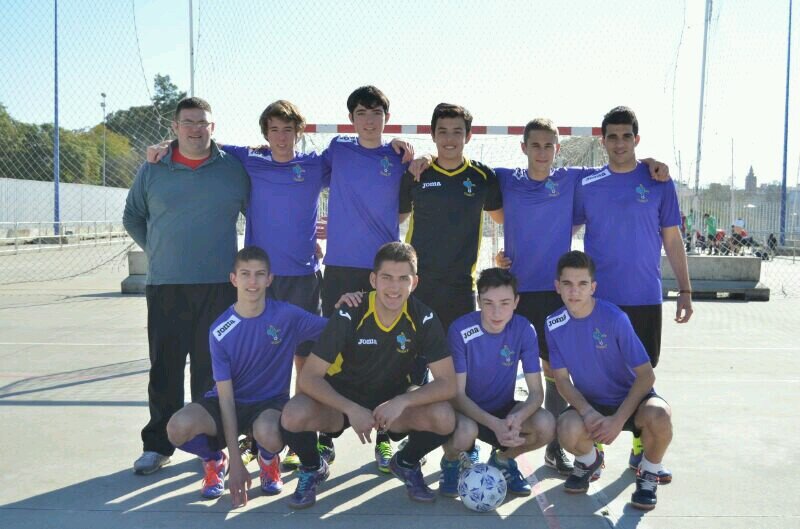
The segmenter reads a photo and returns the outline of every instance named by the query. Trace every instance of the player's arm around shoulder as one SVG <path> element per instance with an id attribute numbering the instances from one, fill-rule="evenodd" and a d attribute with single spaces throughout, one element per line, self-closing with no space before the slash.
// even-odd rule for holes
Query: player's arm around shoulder
<path id="1" fill-rule="evenodd" d="M 224 435 L 229 453 L 229 474 L 228 483 L 233 506 L 246 505 L 248 500 L 247 491 L 251 485 L 250 476 L 243 464 L 238 444 L 238 426 L 232 379 L 216 382 Z"/>

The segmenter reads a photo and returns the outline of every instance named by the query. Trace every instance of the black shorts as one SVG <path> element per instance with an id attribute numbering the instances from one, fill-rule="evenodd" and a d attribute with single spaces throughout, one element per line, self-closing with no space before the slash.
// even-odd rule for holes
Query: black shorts
<path id="1" fill-rule="evenodd" d="M 271 409 L 281 411 L 288 400 L 287 398 L 280 397 L 272 399 L 251 403 L 236 403 L 236 411 L 238 431 L 239 434 L 250 434 L 253 424 L 260 414 L 265 411 Z M 211 416 L 215 423 L 217 431 L 217 437 L 211 441 L 212 449 L 219 450 L 225 448 L 226 444 L 224 433 L 224 429 L 218 397 L 205 397 L 198 402 Z"/>
<path id="2" fill-rule="evenodd" d="M 320 294 L 322 275 L 319 271 L 313 274 L 298 276 L 275 276 L 267 292 L 268 297 L 293 304 L 315 315 L 319 315 L 321 311 Z M 307 357 L 311 351 L 314 342 L 309 341 L 299 344 L 295 352 L 297 356 Z"/>
<path id="3" fill-rule="evenodd" d="M 343 425 L 341 429 L 335 432 L 325 432 L 329 437 L 336 438 L 340 437 L 346 429 L 347 429 L 351 426 L 347 415 L 343 413 Z M 396 442 L 401 440 L 407 436 L 409 432 L 394 432 L 390 430 L 385 432 L 391 440 Z"/>
<path id="4" fill-rule="evenodd" d="M 505 448 L 500 443 L 492 429 L 478 422 L 478 439 L 492 446 L 493 448 L 498 449 Z M 518 403 L 520 401 L 511 401 L 496 411 L 488 412 L 498 418 L 504 419 Z"/>
<path id="5" fill-rule="evenodd" d="M 451 324 L 460 317 L 476 310 L 476 295 L 471 286 L 456 286 L 448 285 L 429 277 L 420 277 L 419 283 L 413 294 L 418 299 L 433 310 L 437 314 L 446 336 Z"/>
<path id="6" fill-rule="evenodd" d="M 538 292 L 521 292 L 519 302 L 515 312 L 529 320 L 533 325 L 536 331 L 539 349 L 539 355 L 541 359 L 549 362 L 549 350 L 546 342 L 545 333 L 545 321 L 548 316 L 563 306 L 564 304 L 559 294 L 554 291 L 542 291 Z"/>
<path id="7" fill-rule="evenodd" d="M 344 293 L 360 291 L 365 292 L 371 291 L 370 277 L 371 269 L 327 265 L 325 268 L 324 277 L 322 285 L 322 315 L 328 319 L 333 313 L 335 304 Z"/>
<path id="8" fill-rule="evenodd" d="M 592 407 L 602 415 L 606 417 L 613 415 L 619 408 L 619 406 L 610 406 L 601 404 L 597 404 L 590 401 L 587 401 Z M 623 426 L 622 430 L 632 432 L 635 437 L 641 437 L 641 430 L 635 426 L 635 416 L 638 411 L 638 405 L 636 411 L 628 418 Z M 642 398 L 639 404 L 640 405 L 647 400 L 654 397 L 666 402 L 665 399 L 656 393 L 652 388 L 649 393 Z M 568 406 L 562 414 L 567 411 L 576 409 L 572 406 Z"/>
<path id="9" fill-rule="evenodd" d="M 643 344 L 646 350 L 653 368 L 657 366 L 660 355 L 662 324 L 662 304 L 655 305 L 627 306 L 619 306 L 620 309 L 628 315 L 634 330 L 640 340 Z"/>

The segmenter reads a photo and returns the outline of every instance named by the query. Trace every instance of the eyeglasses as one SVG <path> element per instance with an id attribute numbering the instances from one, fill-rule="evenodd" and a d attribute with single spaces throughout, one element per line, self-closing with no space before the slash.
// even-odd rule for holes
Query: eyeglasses
<path id="1" fill-rule="evenodd" d="M 183 128 L 197 128 L 199 129 L 208 128 L 212 123 L 205 121 L 199 121 L 197 122 L 189 120 L 182 120 L 178 122 L 179 126 Z"/>

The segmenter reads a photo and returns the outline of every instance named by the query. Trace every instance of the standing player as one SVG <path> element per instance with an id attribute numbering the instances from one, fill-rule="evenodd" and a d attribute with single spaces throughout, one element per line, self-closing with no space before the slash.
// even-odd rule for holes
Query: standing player
<path id="1" fill-rule="evenodd" d="M 581 179 L 576 190 L 573 224 L 586 224 L 585 250 L 597 264 L 598 297 L 616 304 L 627 314 L 654 367 L 659 363 L 662 321 L 661 251 L 662 243 L 679 287 L 675 322 L 686 323 L 692 316 L 691 289 L 685 250 L 679 229 L 680 214 L 675 187 L 672 182 L 653 182 L 643 164 L 636 162 L 635 149 L 639 142 L 638 121 L 633 111 L 626 107 L 616 107 L 606 114 L 602 123 L 603 142 L 610 162 L 603 169 Z M 632 468 L 638 468 L 642 455 L 641 439 L 635 437 L 629 463 Z M 672 479 L 669 471 L 663 468 L 660 478 L 664 484 Z"/>
<path id="2" fill-rule="evenodd" d="M 646 510 L 654 509 L 657 501 L 656 492 L 660 474 L 663 470 L 662 459 L 672 438 L 671 408 L 653 389 L 655 376 L 642 342 L 637 337 L 626 314 L 613 304 L 593 296 L 596 289 L 594 262 L 584 252 L 572 251 L 562 256 L 558 263 L 555 285 L 566 306 L 548 317 L 546 335 L 550 350 L 551 363 L 558 388 L 571 406 L 559 416 L 557 430 L 561 445 L 576 456 L 575 469 L 565 483 L 565 491 L 571 493 L 587 492 L 593 473 L 603 465 L 604 454 L 595 448 L 594 443 L 612 443 L 622 430 L 630 431 L 644 439 L 644 453 L 637 472 L 636 487 L 631 500 L 632 506 Z"/>
<path id="3" fill-rule="evenodd" d="M 513 312 L 519 300 L 516 281 L 512 274 L 500 268 L 491 268 L 482 271 L 477 282 L 480 310 L 460 317 L 450 326 L 448 340 L 456 372 L 458 393 L 452 402 L 457 412 L 457 426 L 453 435 L 444 446 L 444 456 L 441 461 L 440 494 L 454 497 L 458 495 L 457 487 L 460 470 L 460 452 L 471 450 L 477 438 L 491 445 L 494 449 L 487 463 L 498 468 L 506 478 L 509 492 L 516 495 L 530 495 L 531 487 L 519 470 L 514 457 L 538 448 L 553 439 L 555 432 L 555 422 L 551 413 L 541 408 L 543 397 L 536 333 L 529 321 Z M 528 390 L 528 399 L 518 403 L 514 398 L 518 366 L 521 362 Z"/>
<path id="4" fill-rule="evenodd" d="M 219 498 L 224 492 L 224 479 L 229 460 L 221 450 L 227 445 L 230 457 L 229 486 L 233 505 L 246 504 L 250 479 L 242 461 L 237 439 L 240 433 L 252 433 L 258 446 L 261 488 L 265 494 L 278 494 L 282 489 L 278 453 L 283 447 L 279 426 L 281 410 L 288 400 L 292 368 L 292 358 L 298 345 L 305 341 L 317 339 L 326 325 L 326 320 L 288 303 L 266 299 L 266 292 L 273 279 L 267 254 L 260 247 L 246 247 L 237 254 L 230 280 L 237 290 L 238 300 L 211 325 L 209 338 L 215 385 L 199 402 L 188 405 L 174 415 L 167 426 L 170 442 L 179 448 L 199 456 L 203 461 L 205 472 L 201 493 L 205 499 Z"/>
<path id="5" fill-rule="evenodd" d="M 227 278 L 237 250 L 236 224 L 239 214 L 245 210 L 249 191 L 249 181 L 239 162 L 218 149 L 210 137 L 215 129 L 210 105 L 200 98 L 192 97 L 178 102 L 172 128 L 178 139 L 158 164 L 142 164 L 128 195 L 123 218 L 125 229 L 144 251 L 149 261 L 146 290 L 150 366 L 148 392 L 150 419 L 142 431 L 143 452 L 133 465 L 136 474 L 151 474 L 168 462 L 174 448 L 167 437 L 166 426 L 171 416 L 184 405 L 183 380 L 187 352 L 190 358 L 192 402 L 196 402 L 213 384 L 209 351 L 208 330 L 214 319 L 235 301 L 236 293 Z"/>
<path id="6" fill-rule="evenodd" d="M 404 482 L 411 500 L 433 502 L 436 496 L 425 484 L 419 462 L 423 456 L 445 442 L 454 429 L 455 419 L 452 408 L 446 401 L 455 396 L 456 386 L 452 360 L 447 350 L 441 325 L 432 310 L 410 296 L 417 284 L 416 254 L 410 245 L 394 242 L 382 246 L 374 258 L 374 271 L 370 278 L 375 290 L 369 294 L 367 302 L 355 308 L 341 309 L 331 318 L 317 346 L 308 359 L 298 378 L 298 387 L 302 394 L 295 395 L 285 408 L 281 421 L 283 438 L 300 457 L 301 463 L 297 488 L 288 505 L 296 509 L 309 507 L 315 503 L 317 485 L 329 476 L 328 466 L 316 450 L 316 431 L 330 432 L 335 438 L 351 425 L 362 443 L 369 442 L 372 429 L 387 432 L 396 438 L 409 434 L 409 443 L 390 460 L 391 471 Z M 420 354 L 427 358 L 436 380 L 411 392 L 409 377 Z"/>
<path id="7" fill-rule="evenodd" d="M 496 176 L 493 170 L 479 162 L 465 158 L 463 154 L 464 146 L 471 138 L 472 115 L 465 107 L 441 102 L 434 110 L 431 122 L 431 133 L 437 148 L 437 156 L 417 181 L 411 173 L 404 174 L 400 197 L 400 212 L 405 216 L 412 215 L 406 239 L 418 252 L 420 285 L 414 295 L 435 311 L 446 330 L 456 318 L 475 310 L 474 274 L 482 238 L 483 210 L 487 210 L 496 222 L 502 222 L 502 201 Z"/>
<path id="8" fill-rule="evenodd" d="M 595 169 L 578 167 L 552 169 L 552 165 L 560 147 L 558 130 L 551 120 L 537 117 L 525 126 L 521 147 L 528 160 L 528 168 L 495 168 L 503 196 L 504 208 L 504 250 L 497 258 L 498 266 L 508 267 L 519 281 L 520 299 L 516 312 L 532 322 L 536 330 L 546 387 L 544 408 L 557 417 L 566 406 L 564 399 L 557 391 L 550 367 L 547 343 L 544 338 L 544 323 L 546 316 L 562 306 L 561 299 L 553 288 L 552 273 L 560 256 L 570 250 L 572 235 L 572 209 L 576 183 L 583 177 L 593 173 Z M 562 476 L 572 473 L 572 464 L 555 439 L 547 447 L 544 458 L 546 465 L 557 470 Z M 670 180 L 667 166 L 651 159 L 644 159 L 652 178 L 662 181 Z"/>

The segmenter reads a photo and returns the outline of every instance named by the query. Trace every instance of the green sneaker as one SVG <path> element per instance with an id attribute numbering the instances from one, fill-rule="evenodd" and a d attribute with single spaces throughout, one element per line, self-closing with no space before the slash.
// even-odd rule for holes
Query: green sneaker
<path id="1" fill-rule="evenodd" d="M 378 470 L 384 473 L 390 473 L 389 463 L 393 455 L 393 450 L 391 444 L 388 442 L 385 441 L 376 443 L 375 448 L 375 458 L 378 468 Z"/>

